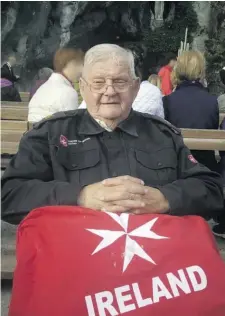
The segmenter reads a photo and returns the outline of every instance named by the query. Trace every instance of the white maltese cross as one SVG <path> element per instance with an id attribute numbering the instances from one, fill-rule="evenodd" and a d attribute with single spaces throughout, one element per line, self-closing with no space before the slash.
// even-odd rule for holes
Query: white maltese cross
<path id="1" fill-rule="evenodd" d="M 114 213 L 110 213 L 106 213 L 115 220 L 124 230 L 118 231 L 104 230 L 90 229 L 86 229 L 96 235 L 102 237 L 101 241 L 93 252 L 92 255 L 109 246 L 122 236 L 126 235 L 124 256 L 123 271 L 125 271 L 135 255 L 136 255 L 143 259 L 152 263 L 152 264 L 156 264 L 154 261 L 135 240 L 130 237 L 140 237 L 152 239 L 168 239 L 170 238 L 158 235 L 151 230 L 153 226 L 158 219 L 159 218 L 155 218 L 128 233 L 127 231 L 128 227 L 129 214 L 125 213 L 118 215 Z"/>

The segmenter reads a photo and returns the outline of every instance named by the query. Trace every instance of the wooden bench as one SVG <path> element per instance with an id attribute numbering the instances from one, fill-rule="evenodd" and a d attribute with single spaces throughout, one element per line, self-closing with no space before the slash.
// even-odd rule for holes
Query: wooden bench
<path id="1" fill-rule="evenodd" d="M 19 142 L 23 134 L 27 131 L 28 127 L 27 119 L 28 115 L 28 102 L 3 102 L 1 106 L 1 131 L 2 137 L 1 150 L 1 154 L 15 154 L 18 149 Z"/>
<path id="2" fill-rule="evenodd" d="M 198 130 L 182 129 L 182 134 L 184 138 L 184 142 L 189 149 L 194 150 L 212 150 L 225 151 L 225 131 L 215 130 Z M 1 154 L 16 154 L 17 150 L 18 150 L 19 142 L 23 134 L 29 129 L 29 125 L 27 121 L 1 120 L 2 128 L 2 141 Z"/>
<path id="3" fill-rule="evenodd" d="M 3 102 L 1 105 L 1 120 L 12 120 L 27 121 L 28 115 L 28 103 L 26 102 Z"/>
<path id="4" fill-rule="evenodd" d="M 189 149 L 194 150 L 212 150 L 225 151 L 225 131 L 217 130 L 207 130 L 185 129 L 181 129 L 182 135 L 184 139 L 184 142 Z"/>

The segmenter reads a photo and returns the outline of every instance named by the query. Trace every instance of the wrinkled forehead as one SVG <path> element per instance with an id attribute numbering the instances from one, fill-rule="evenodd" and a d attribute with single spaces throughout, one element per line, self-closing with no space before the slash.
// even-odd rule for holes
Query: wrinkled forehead
<path id="1" fill-rule="evenodd" d="M 131 77 L 131 73 L 130 68 L 128 62 L 124 59 L 115 55 L 110 58 L 102 59 L 101 61 L 97 61 L 88 65 L 85 65 L 84 73 L 86 78 L 91 80 L 93 78 L 97 77 L 106 78 L 110 78 L 125 77 L 128 79 L 132 78 Z"/>

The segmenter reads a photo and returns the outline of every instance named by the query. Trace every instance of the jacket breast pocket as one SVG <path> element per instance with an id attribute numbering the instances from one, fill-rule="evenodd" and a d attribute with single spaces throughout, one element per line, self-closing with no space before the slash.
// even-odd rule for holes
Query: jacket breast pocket
<path id="1" fill-rule="evenodd" d="M 82 187 L 86 185 L 92 184 L 101 180 L 100 175 L 101 177 L 100 166 L 100 155 L 98 149 L 93 149 L 76 151 L 71 149 L 72 146 L 65 148 L 66 147 L 58 149 L 57 158 L 58 162 L 63 166 L 65 171 L 67 175 L 68 182 L 75 183 L 79 182 L 79 185 Z"/>
<path id="2" fill-rule="evenodd" d="M 151 153 L 140 150 L 135 150 L 136 166 L 136 173 L 138 177 L 144 181 L 146 185 L 154 186 L 167 184 L 172 182 L 177 179 L 177 159 L 176 154 L 173 148 L 167 148 Z"/>

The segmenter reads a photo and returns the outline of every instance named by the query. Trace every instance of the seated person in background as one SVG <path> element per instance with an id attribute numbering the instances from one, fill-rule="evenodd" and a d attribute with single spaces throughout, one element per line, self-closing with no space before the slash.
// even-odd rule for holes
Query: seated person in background
<path id="1" fill-rule="evenodd" d="M 34 82 L 35 80 L 35 84 L 32 88 L 30 92 L 30 99 L 28 100 L 32 100 L 31 99 L 41 85 L 45 83 L 49 78 L 53 72 L 53 70 L 49 68 L 45 67 L 40 69 L 35 77 Z"/>
<path id="2" fill-rule="evenodd" d="M 213 233 L 217 236 L 221 237 L 225 239 L 225 196 L 224 198 L 224 212 L 219 216 L 217 218 L 218 225 L 214 226 L 213 231 Z M 221 159 L 219 165 L 219 169 L 223 179 L 224 193 L 225 191 L 225 151 L 221 151 L 220 154 Z M 220 128 L 225 131 L 225 118 L 221 124 Z"/>
<path id="3" fill-rule="evenodd" d="M 28 122 L 37 122 L 44 118 L 53 114 L 60 111 L 73 110 L 78 109 L 78 95 L 74 87 L 74 82 L 77 81 L 81 73 L 83 65 L 83 59 L 84 55 L 82 51 L 74 49 L 66 48 L 62 48 L 57 51 L 54 57 L 53 65 L 54 67 L 54 73 L 50 77 L 36 92 L 29 103 Z"/>
<path id="4" fill-rule="evenodd" d="M 101 44 L 93 47 L 86 53 L 82 75 L 80 79 L 80 91 L 87 105 L 87 110 L 79 110 L 58 113 L 34 125 L 33 129 L 25 134 L 21 140 L 18 153 L 12 159 L 2 178 L 2 216 L 3 220 L 18 224 L 32 209 L 43 206 L 54 205 L 78 205 L 100 211 L 119 212 L 128 212 L 137 214 L 148 213 L 168 213 L 172 215 L 181 215 L 196 214 L 204 216 L 221 210 L 223 206 L 222 185 L 221 177 L 193 160 L 189 150 L 184 144 L 180 131 L 164 120 L 155 116 L 138 112 L 132 110 L 132 104 L 139 90 L 140 80 L 135 74 L 133 54 L 114 44 Z"/>
<path id="5" fill-rule="evenodd" d="M 153 74 L 149 76 L 148 80 L 149 82 L 157 87 L 161 90 L 161 79 L 158 75 L 154 74 Z"/>
<path id="6" fill-rule="evenodd" d="M 148 73 L 146 69 L 148 69 L 143 67 L 142 67 L 141 71 L 137 70 L 138 75 L 141 81 L 140 87 L 137 95 L 132 105 L 133 110 L 144 113 L 146 113 L 159 116 L 163 118 L 164 118 L 164 112 L 162 100 L 162 95 L 160 89 L 153 84 L 148 81 L 149 74 Z"/>
<path id="7" fill-rule="evenodd" d="M 142 77 L 142 81 L 137 95 L 132 105 L 133 110 L 140 112 L 159 116 L 163 118 L 164 118 L 164 112 L 162 100 L 162 95 L 160 89 L 154 85 L 149 82 L 148 83 L 147 77 L 148 79 L 148 74 L 143 71 L 141 72 L 136 66 L 136 75 L 141 79 Z M 85 101 L 83 101 L 79 107 L 79 109 L 85 108 L 87 107 Z"/>
<path id="8" fill-rule="evenodd" d="M 218 101 L 219 109 L 220 112 L 225 112 L 225 93 L 224 93 L 218 97 Z M 223 67 L 223 68 L 220 72 L 220 77 L 221 81 L 223 84 L 223 89 L 225 86 L 225 67 Z"/>
<path id="9" fill-rule="evenodd" d="M 163 103 L 165 115 L 165 119 L 174 125 L 179 128 L 200 129 L 218 129 L 219 125 L 219 113 L 217 99 L 215 96 L 210 95 L 200 82 L 201 78 L 204 78 L 205 74 L 205 60 L 202 54 L 197 51 L 187 51 L 178 57 L 176 66 L 174 70 L 174 75 L 177 77 L 175 81 L 177 84 L 175 91 L 170 95 L 163 97 Z M 192 151 L 192 153 L 197 160 L 212 170 L 217 172 L 217 164 L 214 151 Z"/>
<path id="10" fill-rule="evenodd" d="M 21 102 L 21 98 L 19 93 L 17 89 L 14 85 L 14 84 L 19 78 L 19 77 L 14 75 L 13 68 L 11 68 L 15 65 L 16 61 L 16 60 L 14 56 L 10 56 L 7 63 L 4 64 L 1 69 L 1 101 L 10 101 Z"/>
<path id="11" fill-rule="evenodd" d="M 168 95 L 171 93 L 172 93 L 173 88 L 171 80 L 171 73 L 173 70 L 176 64 L 176 60 L 177 58 L 175 54 L 171 53 L 169 54 L 168 54 L 166 59 L 165 60 L 164 65 L 160 70 L 158 74 L 161 79 L 161 90 L 163 95 Z"/>

